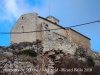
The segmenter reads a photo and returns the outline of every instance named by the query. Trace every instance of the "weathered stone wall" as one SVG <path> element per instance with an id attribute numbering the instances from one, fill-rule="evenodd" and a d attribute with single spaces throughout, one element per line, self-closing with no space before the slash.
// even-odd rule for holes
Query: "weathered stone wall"
<path id="1" fill-rule="evenodd" d="M 53 25 L 50 23 L 46 21 L 45 23 L 45 21 L 41 19 L 42 20 L 39 20 L 38 24 L 40 21 L 40 25 L 39 23 L 38 26 L 41 30 L 42 27 L 42 30 L 48 30 L 46 31 L 41 32 L 42 38 L 41 36 L 43 46 L 44 48 L 44 52 L 47 51 L 54 49 L 57 50 L 62 50 L 66 53 L 74 54 L 77 47 L 77 45 L 73 43 L 69 42 L 69 40 L 67 38 L 67 34 L 66 30 L 62 29 L 58 30 L 53 30 L 51 31 L 49 30 L 54 28 L 54 29 L 59 28 L 59 26 Z M 38 33 L 40 33 L 39 31 Z M 38 37 L 40 37 L 39 35 Z"/>
<path id="2" fill-rule="evenodd" d="M 62 29 L 54 30 L 50 31 L 53 32 L 51 31 L 56 32 L 59 34 L 63 36 L 66 36 L 66 30 L 65 30 L 60 27 L 47 21 L 43 19 L 39 18 L 37 20 L 37 24 L 38 26 L 42 24 L 43 22 L 44 24 L 45 22 L 46 26 L 47 24 L 50 29 L 55 29 L 60 28 Z"/>
<path id="3" fill-rule="evenodd" d="M 31 13 L 23 15 L 22 15 L 16 23 L 12 29 L 11 32 L 24 32 L 21 34 L 11 34 L 11 43 L 29 42 L 37 41 L 35 40 L 37 39 L 41 40 L 44 48 L 44 51 L 47 51 L 53 49 L 59 50 L 57 49 L 64 50 L 65 54 L 66 53 L 74 54 L 76 49 L 79 46 L 77 45 L 82 45 L 82 46 L 90 49 L 90 43 L 89 39 L 88 39 L 72 30 L 67 30 L 63 28 L 62 28 L 58 25 L 54 24 L 55 23 L 49 22 L 49 21 L 39 17 L 36 13 Z M 23 33 L 25 32 L 29 32 L 32 31 L 38 31 L 40 32 L 27 33 Z M 57 29 L 59 30 L 50 30 L 52 29 Z M 51 18 L 54 22 L 56 19 L 54 20 Z M 43 30 L 48 30 L 46 31 L 41 31 Z M 61 29 L 59 29 L 60 27 Z"/>
<path id="4" fill-rule="evenodd" d="M 50 30 L 50 29 L 56 29 L 56 28 L 60 28 L 59 26 L 55 25 L 42 19 L 38 18 L 38 22 L 37 22 L 38 24 L 37 25 L 38 25 L 38 29 L 40 29 L 41 30 L 42 29 L 42 30 L 48 30 L 48 31 L 37 32 L 38 34 L 37 35 L 38 35 L 38 37 L 40 40 L 42 40 L 42 43 L 44 48 L 44 51 L 47 51 L 55 48 L 55 49 L 60 49 L 61 48 L 62 49 L 62 48 L 65 48 L 64 45 L 62 45 L 64 41 L 67 41 L 66 30 L 63 29 L 59 29 L 59 30 Z M 60 43 L 62 45 L 62 48 L 61 48 Z M 42 35 L 40 36 L 40 35 Z M 42 36 L 42 37 L 41 36 Z M 66 38 L 66 39 L 65 38 Z"/>
<path id="5" fill-rule="evenodd" d="M 70 42 L 77 43 L 75 44 L 80 45 L 85 48 L 90 49 L 90 40 L 87 38 L 76 32 L 70 29 L 67 29 L 68 34 L 69 32 L 69 36 L 70 38 L 68 39 L 72 41 Z"/>
<path id="6" fill-rule="evenodd" d="M 37 29 L 36 30 L 40 32 L 36 32 L 36 35 L 37 39 L 41 40 L 42 42 L 42 23 L 38 24 L 37 25 Z"/>
<path id="7" fill-rule="evenodd" d="M 31 13 L 23 15 L 18 19 L 18 20 L 12 29 L 11 32 L 25 32 L 36 31 L 36 27 L 37 15 L 36 13 Z M 26 42 L 31 42 L 36 40 L 36 33 L 34 32 L 32 33 L 27 33 L 15 34 L 11 34 L 11 43 L 15 43 Z"/>

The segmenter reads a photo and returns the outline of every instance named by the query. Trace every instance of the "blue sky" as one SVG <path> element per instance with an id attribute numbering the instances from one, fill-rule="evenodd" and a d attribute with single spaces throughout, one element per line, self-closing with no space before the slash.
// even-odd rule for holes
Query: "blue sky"
<path id="1" fill-rule="evenodd" d="M 43 17 L 47 17 L 49 14 L 49 4 L 50 6 L 50 15 L 51 15 L 59 19 L 60 20 L 59 24 L 64 27 L 66 27 L 79 24 L 90 22 L 98 20 L 100 20 L 100 0 L 0 0 L 0 32 L 10 32 L 10 31 L 12 27 L 16 22 L 21 15 L 27 13 L 33 12 L 37 12 L 38 14 L 39 15 Z M 91 48 L 96 51 L 99 52 L 100 52 L 100 23 L 95 23 L 93 24 L 92 24 L 84 26 L 73 28 L 74 29 L 79 32 L 90 38 L 91 38 Z M 0 45 L 3 46 L 9 46 L 10 44 L 10 36 L 9 34 L 3 35 L 0 34 Z"/>

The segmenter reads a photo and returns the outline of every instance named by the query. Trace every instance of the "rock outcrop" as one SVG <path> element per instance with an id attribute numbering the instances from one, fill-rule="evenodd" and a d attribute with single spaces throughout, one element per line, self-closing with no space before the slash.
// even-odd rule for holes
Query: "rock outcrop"
<path id="1" fill-rule="evenodd" d="M 53 49 L 45 52 L 43 52 L 43 47 L 41 43 L 42 43 L 42 42 L 38 40 L 34 42 L 22 42 L 18 44 L 17 43 L 10 45 L 12 46 L 6 47 L 0 47 L 0 75 L 6 74 L 7 75 L 12 75 L 10 74 L 18 75 L 16 74 L 20 75 L 24 75 L 22 74 L 27 75 L 57 75 L 58 73 L 58 71 L 56 70 L 63 68 L 70 68 L 71 65 L 73 65 L 75 66 L 71 66 L 74 67 L 89 67 L 87 63 L 87 57 L 89 56 L 93 57 L 95 64 L 95 66 L 100 66 L 100 54 L 92 51 L 93 50 L 88 50 L 80 46 L 78 46 L 74 55 L 69 54 L 71 53 L 66 53 L 62 50 L 58 49 L 58 50 Z M 18 52 L 24 51 L 26 50 L 30 50 L 35 51 L 38 55 L 39 56 L 30 57 L 32 56 L 26 55 L 18 55 Z M 83 65 L 84 66 L 79 66 L 79 65 Z M 77 75 L 79 75 L 78 72 Z M 93 65 L 92 67 L 94 68 Z M 83 74 L 82 72 L 81 75 Z M 74 63 L 75 61 L 76 63 Z M 62 72 L 61 74 L 63 74 Z M 71 64 L 72 63 L 74 64 Z M 65 67 L 66 66 L 68 67 Z M 76 66 L 75 65 L 76 64 Z"/>

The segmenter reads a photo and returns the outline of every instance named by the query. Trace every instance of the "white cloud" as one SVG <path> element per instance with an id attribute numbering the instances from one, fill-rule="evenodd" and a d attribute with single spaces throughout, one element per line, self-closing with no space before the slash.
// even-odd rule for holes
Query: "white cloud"
<path id="1" fill-rule="evenodd" d="M 61 20 L 60 22 L 64 22 L 64 23 L 61 25 L 65 25 L 63 24 L 66 23 L 64 21 L 68 19 L 68 17 L 71 18 L 68 16 L 74 16 L 69 14 L 71 13 L 69 12 L 72 12 L 74 8 L 70 9 L 68 8 L 70 7 L 74 7 L 73 4 L 74 3 L 76 7 L 79 5 L 76 5 L 80 3 L 78 3 L 73 0 L 74 1 L 71 1 L 67 0 L 69 1 L 63 0 L 64 1 L 58 0 L 57 1 L 51 0 L 41 0 L 43 1 L 39 0 L 30 0 L 32 1 L 28 0 L 1 0 L 0 7 L 0 12 L 1 10 L 0 14 L 1 18 L 0 16 L 0 20 L 6 20 L 10 22 L 13 22 L 13 19 L 17 19 L 16 20 L 23 14 L 33 12 L 37 12 L 40 16 L 47 17 L 49 14 L 49 4 L 50 6 L 50 13 L 51 15 L 56 17 L 60 20 Z M 70 2 L 70 4 L 69 6 L 67 2 Z M 32 4 L 29 3 L 31 2 Z"/>
<path id="2" fill-rule="evenodd" d="M 49 0 L 47 1 L 48 0 L 43 0 L 43 4 L 45 5 L 39 7 L 39 2 L 42 2 L 38 0 L 39 1 L 36 0 L 32 1 L 34 5 L 30 5 L 27 0 L 2 0 L 1 5 L 0 3 L 1 7 L 0 5 L 0 12 L 1 10 L 0 15 L 1 16 L 0 20 L 7 20 L 11 21 L 14 19 L 12 18 L 18 19 L 20 15 L 25 14 L 23 13 L 35 12 L 39 13 L 39 15 L 45 16 L 49 15 L 49 2 L 53 3 L 51 4 L 52 6 L 50 6 L 54 8 L 50 9 L 52 10 L 52 12 L 55 10 L 56 6 L 55 7 L 53 6 L 56 5 L 55 3 L 57 2 L 55 1 L 53 2 Z"/>
<path id="3" fill-rule="evenodd" d="M 15 17 L 19 16 L 18 15 L 18 11 L 19 9 L 16 3 L 16 0 L 7 0 L 5 6 L 7 13 L 13 15 Z"/>
<path id="4" fill-rule="evenodd" d="M 35 11 L 36 9 L 37 11 L 36 6 L 31 6 L 26 2 L 25 1 L 27 0 L 5 0 L 1 2 L 0 5 L 1 5 L 0 8 L 0 17 L 1 15 L 0 20 L 7 20 L 11 21 L 14 19 L 12 18 L 18 19 L 20 15 L 25 14 L 23 13 L 28 13 L 29 12 L 35 9 Z M 31 9 L 32 9 L 32 10 L 31 10 Z"/>

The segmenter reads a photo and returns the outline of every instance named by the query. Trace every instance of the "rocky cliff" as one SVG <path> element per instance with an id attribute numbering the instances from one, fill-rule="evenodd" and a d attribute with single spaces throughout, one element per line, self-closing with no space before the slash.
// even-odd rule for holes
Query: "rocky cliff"
<path id="1" fill-rule="evenodd" d="M 63 50 L 58 49 L 58 50 L 53 49 L 48 51 L 44 53 L 43 51 L 43 47 L 41 43 L 42 43 L 41 41 L 37 40 L 38 41 L 30 42 L 22 42 L 17 44 L 17 43 L 10 45 L 12 46 L 6 47 L 0 47 L 0 75 L 100 75 L 100 72 L 98 71 L 100 68 L 100 54 L 92 51 L 93 50 L 87 50 L 80 46 L 74 51 L 76 51 L 74 55 L 68 54 L 70 53 L 66 54 Z"/>

